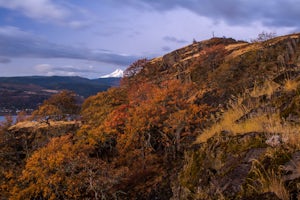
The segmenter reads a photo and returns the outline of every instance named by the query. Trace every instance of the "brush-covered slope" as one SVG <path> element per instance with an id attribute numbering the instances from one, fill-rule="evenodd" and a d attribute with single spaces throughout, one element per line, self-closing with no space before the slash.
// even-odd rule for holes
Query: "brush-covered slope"
<path id="1" fill-rule="evenodd" d="M 177 50 L 161 57 L 152 60 L 143 68 L 139 74 L 139 79 L 146 80 L 152 79 L 156 80 L 171 79 L 175 78 L 186 81 L 190 81 L 195 83 L 210 96 L 216 94 L 216 101 L 222 97 L 228 96 L 242 92 L 246 89 L 253 87 L 255 83 L 260 83 L 267 79 L 271 79 L 280 75 L 281 71 L 288 70 L 292 70 L 299 65 L 299 35 L 294 35 L 284 36 L 276 38 L 260 43 L 248 43 L 225 38 L 213 38 L 209 40 L 195 43 L 186 47 Z"/>
<path id="2" fill-rule="evenodd" d="M 191 45 L 151 61 L 149 66 L 142 69 L 140 75 L 144 79 L 153 73 L 160 78 L 155 80 L 171 79 L 175 77 L 183 82 L 190 82 L 197 85 L 198 90 L 192 97 L 195 102 L 200 105 L 207 104 L 212 106 L 211 115 L 206 126 L 197 131 L 198 135 L 193 150 L 185 151 L 184 165 L 172 188 L 173 194 L 173 199 L 292 199 L 300 198 L 297 188 L 300 179 L 299 170 L 299 143 L 300 117 L 299 113 L 300 71 L 300 34 L 296 34 L 274 38 L 261 43 L 250 43 L 238 42 L 231 39 L 217 38 Z"/>
<path id="3" fill-rule="evenodd" d="M 120 86 L 90 97 L 83 103 L 81 112 L 82 124 L 77 131 L 50 136 L 48 143 L 26 154 L 27 158 L 22 160 L 22 170 L 11 176 L 12 167 L 4 170 L 0 176 L 5 197 L 13 199 L 91 199 L 239 199 L 295 199 L 299 198 L 300 168 L 300 140 L 299 136 L 300 124 L 300 33 L 279 37 L 258 43 L 249 43 L 226 38 L 213 38 L 209 40 L 194 43 L 158 58 L 149 60 L 143 59 L 135 62 L 126 70 Z M 13 167 L 16 156 L 11 157 L 15 159 L 3 160 Z"/>

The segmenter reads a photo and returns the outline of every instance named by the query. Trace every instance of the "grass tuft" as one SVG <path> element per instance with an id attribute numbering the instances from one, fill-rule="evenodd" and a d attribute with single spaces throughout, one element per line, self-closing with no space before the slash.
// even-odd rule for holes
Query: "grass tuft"
<path id="1" fill-rule="evenodd" d="M 287 79 L 285 82 L 284 86 L 284 90 L 288 92 L 296 91 L 298 87 L 299 83 L 297 80 L 295 80 Z"/>
<path id="2" fill-rule="evenodd" d="M 254 160 L 253 168 L 251 170 L 256 178 L 254 179 L 249 180 L 252 182 L 251 188 L 255 190 L 258 193 L 263 193 L 272 192 L 276 194 L 280 199 L 285 200 L 289 200 L 289 193 L 285 187 L 284 184 L 283 180 L 280 174 L 274 172 L 276 171 L 272 170 L 266 170 L 262 164 L 257 160 Z"/>

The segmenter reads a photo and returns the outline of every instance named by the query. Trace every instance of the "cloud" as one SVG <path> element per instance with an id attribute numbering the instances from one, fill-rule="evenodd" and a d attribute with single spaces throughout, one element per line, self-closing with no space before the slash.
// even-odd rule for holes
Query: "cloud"
<path id="1" fill-rule="evenodd" d="M 105 50 L 82 48 L 64 45 L 49 42 L 27 32 L 21 30 L 18 28 L 9 26 L 7 27 L 0 27 L 0 56 L 13 58 L 11 57 L 29 58 L 27 57 L 36 58 L 58 58 L 77 59 L 95 61 L 112 64 L 119 65 L 128 65 L 139 58 L 135 56 L 121 54 L 112 52 Z"/>
<path id="2" fill-rule="evenodd" d="M 5 57 L 0 57 L 0 63 L 7 64 L 5 63 L 10 63 L 11 61 L 9 58 Z"/>
<path id="3" fill-rule="evenodd" d="M 74 4 L 69 3 L 66 1 L 61 1 L 59 4 L 58 1 L 50 0 L 28 0 L 24 1 L 20 0 L 0 0 L 0 8 L 4 8 L 17 13 L 17 15 L 11 15 L 14 17 L 18 16 L 20 13 L 25 16 L 32 19 L 36 20 L 40 22 L 46 22 L 44 23 L 51 22 L 60 25 L 72 28 L 73 29 L 81 29 L 90 26 L 93 22 L 94 17 L 86 10 Z"/>
<path id="4" fill-rule="evenodd" d="M 44 20 L 61 20 L 65 18 L 70 14 L 69 11 L 62 6 L 54 3 L 53 1 L 49 0 L 28 0 L 24 1 L 20 0 L 0 0 L 0 7 L 7 8 L 5 9 L 15 10 L 20 12 L 24 15 L 31 18 L 35 19 Z"/>
<path id="5" fill-rule="evenodd" d="M 76 29 L 80 29 L 85 28 L 89 26 L 90 26 L 91 22 L 87 21 L 81 21 L 73 20 L 75 21 L 70 21 L 68 24 L 71 28 Z"/>
<path id="6" fill-rule="evenodd" d="M 208 17 L 218 21 L 222 20 L 231 25 L 248 25 L 257 21 L 261 21 L 263 25 L 279 27 L 300 27 L 300 7 L 299 0 L 275 0 L 269 1 L 253 0 L 249 1 L 233 0 L 184 0 L 186 1 L 178 0 L 151 0 L 153 1 L 145 0 L 116 0 L 121 4 L 126 5 L 140 9 L 145 9 L 159 11 L 167 11 L 178 8 L 181 8 L 189 10 L 201 16 Z"/>
<path id="7" fill-rule="evenodd" d="M 164 51 L 170 51 L 171 49 L 171 48 L 167 46 L 163 46 L 162 49 Z"/>
<path id="8" fill-rule="evenodd" d="M 35 66 L 35 69 L 39 72 L 46 72 L 50 71 L 53 67 L 49 64 L 42 64 Z"/>
<path id="9" fill-rule="evenodd" d="M 170 36 L 166 36 L 162 39 L 168 42 L 172 42 L 176 43 L 181 44 L 187 43 L 187 41 L 182 39 L 178 39 L 175 37 Z"/>
<path id="10" fill-rule="evenodd" d="M 40 65 L 36 65 L 34 68 L 37 72 L 44 75 L 53 76 L 55 75 L 60 76 L 85 76 L 89 74 L 99 74 L 99 72 L 92 66 L 81 66 L 83 67 L 69 65 L 61 66 L 54 66 L 50 64 L 38 64 Z"/>
<path id="11" fill-rule="evenodd" d="M 94 68 L 93 66 L 86 67 L 82 68 L 77 67 L 68 65 L 69 66 L 57 67 L 53 67 L 52 70 L 55 71 L 71 72 L 80 73 L 97 73 L 97 72 Z"/>

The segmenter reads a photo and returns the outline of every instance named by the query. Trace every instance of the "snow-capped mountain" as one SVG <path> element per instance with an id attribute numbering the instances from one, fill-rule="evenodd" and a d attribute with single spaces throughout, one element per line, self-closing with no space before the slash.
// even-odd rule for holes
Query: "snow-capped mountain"
<path id="1" fill-rule="evenodd" d="M 117 78 L 123 77 L 123 70 L 119 69 L 115 70 L 115 71 L 111 73 L 100 77 L 101 78 L 108 78 L 112 77 Z"/>

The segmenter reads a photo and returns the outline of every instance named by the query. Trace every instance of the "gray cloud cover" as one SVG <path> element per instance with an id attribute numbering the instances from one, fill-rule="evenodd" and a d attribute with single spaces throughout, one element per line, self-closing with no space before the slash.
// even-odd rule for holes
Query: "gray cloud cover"
<path id="1" fill-rule="evenodd" d="M 82 29 L 87 27 L 92 24 L 91 15 L 88 11 L 83 9 L 79 6 L 76 6 L 66 1 L 42 0 L 33 0 L 29 1 L 15 0 L 0 0 L 0 8 L 4 8 L 12 11 L 16 11 L 29 18 L 45 23 L 51 22 L 52 23 L 69 27 L 73 29 Z"/>
<path id="2" fill-rule="evenodd" d="M 162 49 L 164 52 L 169 51 L 171 51 L 171 48 L 167 46 L 163 46 Z"/>
<path id="3" fill-rule="evenodd" d="M 5 8 L 14 10 L 18 10 L 28 17 L 38 19 L 53 19 L 57 20 L 57 19 L 61 20 L 62 19 L 69 15 L 69 11 L 68 11 L 64 8 L 63 7 L 53 3 L 51 0 L 42 0 L 28 1 L 12 0 L 6 1 L 8 0 L 0 0 L 0 6 Z"/>
<path id="4" fill-rule="evenodd" d="M 101 62 L 118 65 L 128 65 L 139 58 L 135 56 L 124 55 L 111 52 L 104 50 L 99 50 L 87 49 L 52 43 L 36 37 L 15 27 L 0 27 L 0 56 L 11 58 L 16 57 L 22 57 L 45 58 L 59 58 L 76 59 L 96 61 Z"/>
<path id="5" fill-rule="evenodd" d="M 97 71 L 93 68 L 77 68 L 73 66 L 66 66 L 64 67 L 53 67 L 52 70 L 55 71 L 73 72 L 80 73 L 97 73 Z"/>
<path id="6" fill-rule="evenodd" d="M 72 76 L 80 76 L 89 74 L 100 73 L 92 66 L 83 67 L 68 65 L 59 67 L 51 65 L 52 64 L 41 64 L 36 66 L 35 65 L 35 70 L 36 70 L 41 73 L 49 75 L 53 75 Z"/>
<path id="7" fill-rule="evenodd" d="M 166 36 L 162 39 L 168 42 L 172 42 L 176 43 L 181 44 L 187 43 L 188 41 L 181 39 L 175 38 L 177 37 L 170 36 Z"/>
<path id="8" fill-rule="evenodd" d="M 288 27 L 293 27 L 300 26 L 300 4 L 299 0 L 250 0 L 201 0 L 150 0 L 118 0 L 120 4 L 146 9 L 150 9 L 158 11 L 166 11 L 178 8 L 182 8 L 187 9 L 199 15 L 211 18 L 217 20 L 223 20 L 229 24 L 234 25 L 246 25 L 256 21 L 261 21 L 265 26 Z"/>
<path id="9" fill-rule="evenodd" d="M 11 61 L 9 58 L 5 57 L 0 57 L 0 63 L 10 63 Z"/>

